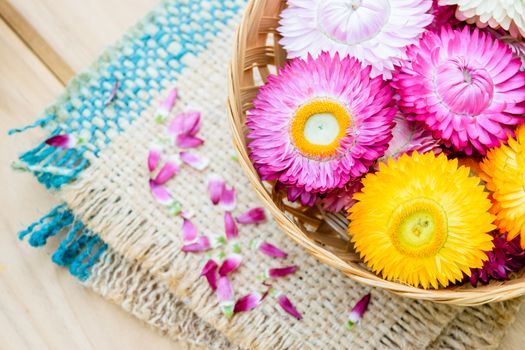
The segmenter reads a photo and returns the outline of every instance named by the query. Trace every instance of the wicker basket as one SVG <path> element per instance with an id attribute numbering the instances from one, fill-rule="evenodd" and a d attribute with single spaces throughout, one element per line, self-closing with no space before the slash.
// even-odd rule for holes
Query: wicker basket
<path id="1" fill-rule="evenodd" d="M 488 285 L 475 288 L 466 285 L 436 290 L 426 290 L 399 283 L 387 281 L 371 272 L 360 260 L 346 237 L 347 221 L 343 215 L 324 214 L 319 208 L 303 208 L 288 203 L 282 194 L 274 192 L 272 185 L 261 181 L 249 158 L 246 146 L 246 132 L 245 121 L 246 111 L 251 108 L 253 100 L 261 84 L 266 81 L 267 76 L 285 63 L 286 55 L 282 47 L 278 44 L 279 36 L 276 30 L 279 19 L 279 14 L 286 5 L 285 0 L 252 0 L 247 7 L 234 44 L 234 53 L 230 71 L 229 102 L 230 120 L 233 133 L 234 144 L 240 155 L 240 162 L 256 191 L 283 230 L 295 241 L 319 260 L 340 270 L 352 279 L 364 284 L 385 289 L 399 295 L 411 298 L 427 300 L 442 303 L 462 305 L 475 305 L 514 298 L 525 294 L 525 274 L 522 272 L 509 281 L 501 282 L 492 282 Z"/>

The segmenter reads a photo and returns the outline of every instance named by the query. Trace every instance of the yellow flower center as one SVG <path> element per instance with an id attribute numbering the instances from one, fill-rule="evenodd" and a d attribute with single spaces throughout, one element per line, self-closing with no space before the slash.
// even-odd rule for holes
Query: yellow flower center
<path id="1" fill-rule="evenodd" d="M 292 123 L 290 132 L 292 141 L 303 155 L 314 158 L 322 158 L 335 155 L 340 141 L 345 135 L 347 130 L 351 124 L 351 118 L 345 107 L 340 103 L 329 99 L 323 98 L 306 103 L 297 109 Z"/>
<path id="2" fill-rule="evenodd" d="M 417 198 L 406 202 L 397 207 L 392 214 L 388 227 L 388 233 L 392 240 L 393 244 L 400 253 L 412 257 L 425 257 L 434 256 L 441 249 L 447 238 L 448 226 L 446 213 L 440 205 L 433 200 L 425 198 Z"/>

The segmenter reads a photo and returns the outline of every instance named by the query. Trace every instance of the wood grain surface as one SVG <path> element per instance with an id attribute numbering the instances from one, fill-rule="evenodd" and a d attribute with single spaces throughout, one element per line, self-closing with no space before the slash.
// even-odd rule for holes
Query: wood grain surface
<path id="1" fill-rule="evenodd" d="M 37 130 L 22 135 L 6 137 L 8 129 L 30 123 L 62 91 L 65 84 L 73 75 L 90 65 L 106 46 L 114 42 L 132 25 L 157 4 L 158 0 L 95 0 L 81 1 L 59 0 L 0 0 L 0 113 L 0 178 L 3 184 L 0 207 L 0 349 L 54 349 L 130 349 L 188 349 L 188 345 L 183 342 L 172 342 L 122 310 L 81 286 L 68 272 L 50 262 L 51 246 L 38 251 L 17 239 L 16 232 L 47 212 L 57 201 L 30 174 L 14 174 L 9 165 L 20 152 L 39 143 L 43 135 Z M 504 350 L 517 350 L 525 348 L 525 308 L 523 308 L 500 348 Z"/>

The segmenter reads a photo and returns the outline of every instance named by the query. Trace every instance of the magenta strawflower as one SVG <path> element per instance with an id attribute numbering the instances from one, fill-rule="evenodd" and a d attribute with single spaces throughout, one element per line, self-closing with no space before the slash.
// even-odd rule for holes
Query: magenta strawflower
<path id="1" fill-rule="evenodd" d="M 413 46 L 408 49 L 408 59 L 402 67 L 400 72 L 394 75 L 394 84 L 400 97 L 399 105 L 411 120 L 420 121 L 433 131 L 434 137 L 442 139 L 447 145 L 471 155 L 474 149 L 484 154 L 487 148 L 498 146 L 501 141 L 505 141 L 515 125 L 522 123 L 524 119 L 522 115 L 525 111 L 525 73 L 520 72 L 521 61 L 513 56 L 512 51 L 507 45 L 476 29 L 472 33 L 468 26 L 461 30 L 453 30 L 449 27 L 444 27 L 439 33 L 429 32 L 424 34 L 418 46 Z"/>
<path id="2" fill-rule="evenodd" d="M 389 158 L 397 159 L 401 155 L 406 153 L 410 155 L 412 152 L 416 151 L 421 154 L 432 151 L 436 154 L 441 153 L 440 142 L 432 136 L 432 132 L 426 129 L 419 123 L 410 122 L 403 114 L 399 113 L 394 118 L 395 125 L 392 132 L 393 136 L 388 148 L 383 158 L 385 160 Z"/>
<path id="3" fill-rule="evenodd" d="M 360 322 L 363 317 L 363 316 L 367 310 L 369 302 L 370 302 L 371 294 L 369 293 L 364 296 L 355 304 L 350 313 L 348 319 L 347 324 L 347 328 L 350 330 L 358 323 Z"/>
<path id="4" fill-rule="evenodd" d="M 353 195 L 358 192 L 363 188 L 362 184 L 359 180 L 355 180 L 348 183 L 342 188 L 334 190 L 323 195 L 319 202 L 323 210 L 334 213 L 337 213 L 343 210 L 346 211 L 356 203 L 356 200 L 353 199 Z"/>
<path id="5" fill-rule="evenodd" d="M 269 76 L 267 84 L 260 89 L 254 101 L 254 108 L 248 111 L 247 120 L 250 156 L 263 180 L 278 180 L 285 184 L 298 186 L 308 192 L 324 192 L 344 186 L 347 182 L 366 173 L 374 161 L 383 155 L 391 138 L 392 120 L 396 110 L 392 102 L 392 91 L 381 78 L 369 78 L 370 67 L 363 69 L 355 59 L 347 57 L 340 60 L 338 53 L 332 59 L 328 53 L 322 53 L 316 60 L 309 56 L 306 60 L 294 59 L 281 69 L 278 76 Z"/>
<path id="6" fill-rule="evenodd" d="M 505 235 L 501 235 L 496 233 L 493 240 L 494 246 L 493 250 L 487 253 L 488 260 L 484 261 L 482 268 L 476 269 L 471 269 L 471 276 L 465 278 L 475 287 L 479 283 L 486 284 L 491 280 L 505 280 L 509 279 L 509 273 L 518 271 L 525 267 L 525 250 L 522 249 L 520 245 L 520 237 L 517 237 L 510 241 L 507 240 Z"/>

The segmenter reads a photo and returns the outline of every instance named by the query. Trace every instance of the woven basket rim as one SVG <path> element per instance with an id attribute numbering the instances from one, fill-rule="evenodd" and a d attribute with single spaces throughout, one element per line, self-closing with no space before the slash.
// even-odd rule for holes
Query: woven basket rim
<path id="1" fill-rule="evenodd" d="M 248 69 L 254 69 L 255 65 L 245 70 L 243 62 L 249 60 L 244 57 L 256 51 L 266 51 L 267 47 L 257 50 L 252 47 L 247 48 L 248 43 L 252 44 L 253 40 L 261 42 L 265 32 L 253 31 L 255 24 L 266 26 L 269 19 L 274 19 L 279 16 L 274 10 L 280 8 L 285 0 L 251 0 L 248 4 L 235 37 L 232 60 L 229 69 L 229 85 L 228 110 L 229 122 L 234 146 L 239 155 L 239 162 L 242 168 L 257 194 L 284 232 L 299 245 L 320 261 L 341 271 L 353 280 L 366 285 L 385 289 L 400 296 L 448 304 L 471 306 L 492 302 L 502 301 L 525 295 L 525 275 L 506 281 L 493 281 L 487 285 L 482 285 L 474 288 L 464 285 L 451 287 L 443 289 L 424 289 L 386 280 L 355 264 L 346 262 L 332 252 L 322 247 L 307 236 L 292 218 L 285 213 L 275 202 L 271 194 L 266 190 L 250 160 L 245 140 L 245 131 L 243 105 L 241 98 L 241 79 L 249 73 Z M 268 9 L 273 12 L 268 17 Z M 276 28 L 269 28 L 275 32 Z"/>

